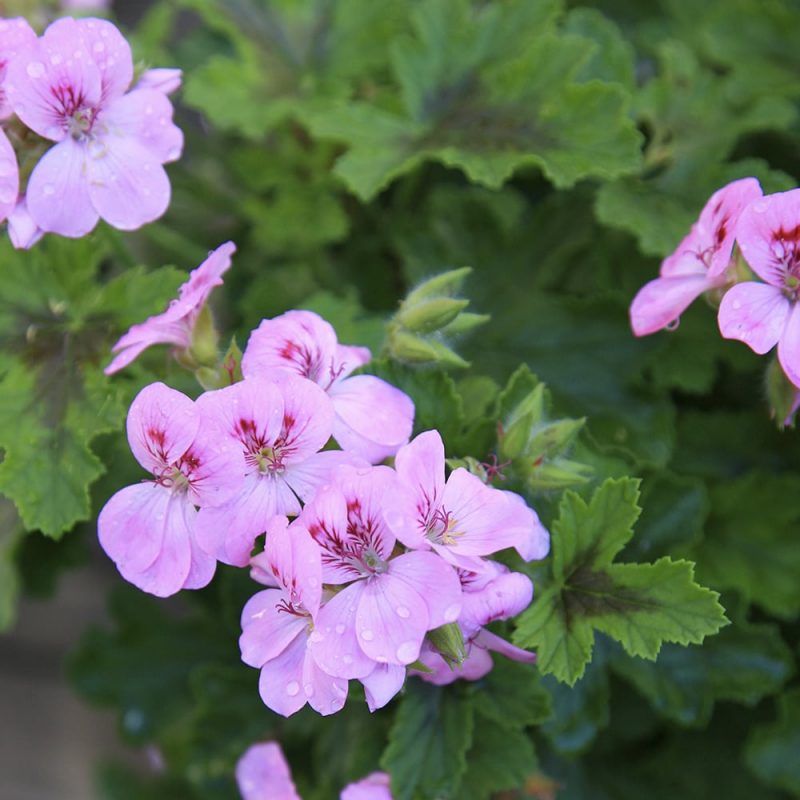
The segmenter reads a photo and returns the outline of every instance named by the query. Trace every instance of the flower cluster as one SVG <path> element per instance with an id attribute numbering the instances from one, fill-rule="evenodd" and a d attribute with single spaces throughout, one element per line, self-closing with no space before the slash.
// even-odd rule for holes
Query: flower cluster
<path id="1" fill-rule="evenodd" d="M 261 742 L 250 747 L 239 760 L 236 767 L 236 780 L 243 800 L 301 800 L 293 782 L 289 766 L 279 744 L 275 742 Z M 386 773 L 376 772 L 357 782 L 346 786 L 340 796 L 340 800 L 392 800 L 389 777 Z"/>
<path id="2" fill-rule="evenodd" d="M 718 317 L 719 329 L 724 338 L 741 340 L 758 354 L 765 354 L 777 346 L 777 360 L 784 374 L 795 388 L 794 396 L 800 391 L 800 212 L 800 189 L 764 196 L 756 178 L 746 178 L 729 184 L 712 195 L 695 224 L 675 252 L 662 262 L 660 277 L 644 286 L 636 295 L 629 311 L 634 334 L 641 336 L 675 325 L 681 313 L 702 293 L 719 303 Z M 790 417 L 797 408 L 793 401 L 788 410 Z M 741 257 L 734 255 L 735 244 Z"/>
<path id="3" fill-rule="evenodd" d="M 446 474 L 444 443 L 436 430 L 422 432 L 410 441 L 415 407 L 407 395 L 377 377 L 351 373 L 371 360 L 368 349 L 339 344 L 332 326 L 310 311 L 292 311 L 259 324 L 241 357 L 241 381 L 230 372 L 230 385 L 204 392 L 196 401 L 158 382 L 145 387 L 132 402 L 126 427 L 131 450 L 151 479 L 118 491 L 102 509 L 98 522 L 100 542 L 127 581 L 160 597 L 207 585 L 219 563 L 250 568 L 252 577 L 267 587 L 250 598 L 242 613 L 241 651 L 244 662 L 260 670 L 260 694 L 267 707 L 286 717 L 308 704 L 323 715 L 337 712 L 345 704 L 350 679 L 362 682 L 370 710 L 382 707 L 401 689 L 409 669 L 435 683 L 478 678 L 491 669 L 490 649 L 525 662 L 535 659 L 484 628 L 492 621 L 516 615 L 532 601 L 531 580 L 488 558 L 511 547 L 526 561 L 546 556 L 550 536 L 521 496 L 491 487 L 463 467 Z M 123 368 L 151 344 L 166 343 L 191 351 L 197 321 L 213 288 L 230 265 L 232 242 L 216 249 L 190 277 L 166 312 L 132 328 L 117 344 L 109 372 Z"/>
<path id="4" fill-rule="evenodd" d="M 166 95 L 180 85 L 179 70 L 151 70 L 143 73 L 135 84 L 133 60 L 129 44 L 113 24 L 100 18 L 57 19 L 39 37 L 23 18 L 0 19 L 0 222 L 7 220 L 10 238 L 16 247 L 28 248 L 47 232 L 75 238 L 89 233 L 101 218 L 116 228 L 130 230 L 161 217 L 170 202 L 170 185 L 163 165 L 181 157 L 183 134 L 172 122 L 173 106 Z M 27 175 L 27 185 L 22 186 L 22 175 Z"/>

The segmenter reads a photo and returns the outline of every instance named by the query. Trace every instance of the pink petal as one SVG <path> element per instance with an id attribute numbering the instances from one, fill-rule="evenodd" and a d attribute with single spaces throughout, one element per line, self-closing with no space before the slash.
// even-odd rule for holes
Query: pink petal
<path id="1" fill-rule="evenodd" d="M 311 380 L 327 389 L 336 377 L 336 335 L 332 326 L 316 314 L 309 311 L 296 310 L 287 312 L 273 319 L 263 320 L 259 327 L 252 333 L 242 358 L 242 369 L 245 376 L 255 375 L 270 370 L 278 369 L 291 372 Z"/>
<path id="2" fill-rule="evenodd" d="M 264 553 L 267 561 L 280 584 L 289 595 L 293 604 L 299 605 L 313 616 L 317 613 L 321 602 L 322 576 L 320 549 L 308 532 L 301 524 L 295 523 L 289 528 L 285 517 L 274 517 L 268 526 Z"/>
<path id="3" fill-rule="evenodd" d="M 404 584 L 409 591 L 420 595 L 427 607 L 429 624 L 429 630 L 457 620 L 461 612 L 462 596 L 461 583 L 455 570 L 435 553 L 416 551 L 397 556 L 389 562 L 389 572 L 395 580 Z"/>
<path id="4" fill-rule="evenodd" d="M 160 162 L 147 148 L 144 142 L 130 136 L 121 135 L 117 136 L 113 132 L 103 137 L 97 137 L 87 145 L 86 167 L 89 179 L 89 196 L 94 207 L 101 217 L 111 225 L 122 230 L 133 230 L 162 216 L 169 204 L 171 192 L 169 180 Z"/>
<path id="5" fill-rule="evenodd" d="M 348 694 L 348 680 L 331 676 L 319 668 L 307 647 L 303 669 L 303 690 L 310 706 L 319 713 L 324 716 L 336 713 L 343 708 Z"/>
<path id="6" fill-rule="evenodd" d="M 140 572 L 127 574 L 122 572 L 124 578 L 142 590 L 160 597 L 172 596 L 185 586 L 192 569 L 192 529 L 196 511 L 185 495 L 177 495 L 173 493 L 167 506 L 163 524 L 163 538 L 159 554 L 150 566 Z"/>
<path id="7" fill-rule="evenodd" d="M 536 663 L 536 654 L 517 647 L 487 630 L 482 629 L 473 640 L 475 645 L 497 652 L 512 660 L 527 663 Z"/>
<path id="8" fill-rule="evenodd" d="M 773 194 L 757 200 L 746 207 L 738 221 L 736 237 L 740 250 L 753 271 L 766 282 L 776 287 L 783 288 L 787 267 L 787 257 L 796 252 L 800 235 L 800 188 L 786 192 Z"/>
<path id="9" fill-rule="evenodd" d="M 309 380 L 291 375 L 285 375 L 277 379 L 284 396 L 283 437 L 287 448 L 291 448 L 291 462 L 300 462 L 322 449 L 330 438 L 332 432 L 334 412 L 330 398 L 315 384 Z"/>
<path id="10" fill-rule="evenodd" d="M 116 136 L 134 139 L 152 154 L 159 163 L 175 162 L 182 153 L 184 139 L 182 131 L 173 123 L 173 105 L 164 93 L 153 89 L 138 88 L 112 101 L 103 111 L 98 123 L 109 126 Z"/>
<path id="11" fill-rule="evenodd" d="M 459 620 L 466 637 L 470 638 L 483 626 L 493 621 L 508 619 L 520 613 L 530 605 L 533 597 L 533 584 L 527 576 L 521 573 L 509 572 L 498 576 L 478 591 L 464 591 L 462 598 L 462 610 Z"/>
<path id="12" fill-rule="evenodd" d="M 19 172 L 15 152 L 4 131 L 0 127 L 0 222 L 6 219 L 16 206 L 19 192 Z"/>
<path id="13" fill-rule="evenodd" d="M 356 783 L 347 785 L 340 795 L 340 800 L 392 800 L 389 777 L 386 773 L 376 772 Z"/>
<path id="14" fill-rule="evenodd" d="M 362 576 L 358 570 L 338 557 L 342 542 L 349 542 L 347 504 L 344 494 L 337 487 L 328 485 L 321 488 L 303 509 L 297 520 L 307 529 L 323 552 L 322 559 L 323 579 L 325 583 L 336 584 L 347 583 Z"/>
<path id="15" fill-rule="evenodd" d="M 337 344 L 335 351 L 335 371 L 339 380 L 346 378 L 353 370 L 368 363 L 372 357 L 370 350 L 366 347 L 345 345 Z"/>
<path id="16" fill-rule="evenodd" d="M 138 81 L 133 90 L 148 89 L 156 90 L 165 94 L 170 94 L 180 88 L 182 81 L 182 70 L 174 68 L 155 68 L 149 69 L 142 73 Z"/>
<path id="17" fill-rule="evenodd" d="M 512 545 L 525 561 L 540 560 L 548 555 L 550 547 L 550 534 L 540 521 L 535 511 L 531 509 L 520 495 L 507 491 L 502 491 L 508 502 L 509 511 L 504 523 L 508 528 L 512 535 L 518 537 L 516 543 Z"/>
<path id="18" fill-rule="evenodd" d="M 106 105 L 110 100 L 123 94 L 131 83 L 133 76 L 133 61 L 130 47 L 127 41 L 113 24 L 106 20 L 91 18 L 77 21 L 77 26 L 94 63 L 100 72 L 102 92 L 101 104 Z"/>
<path id="19" fill-rule="evenodd" d="M 300 633 L 281 654 L 267 662 L 262 666 L 259 681 L 259 692 L 265 705 L 275 712 L 285 717 L 290 716 L 300 710 L 307 703 L 307 697 L 303 687 L 303 674 L 307 643 L 306 634 Z"/>
<path id="20" fill-rule="evenodd" d="M 428 608 L 424 599 L 404 581 L 390 573 L 372 576 L 363 582 L 365 586 L 356 610 L 356 628 L 359 646 L 367 656 L 377 662 L 405 665 L 410 664 L 418 658 L 425 632 L 430 629 Z M 426 555 L 421 552 L 413 555 Z"/>
<path id="21" fill-rule="evenodd" d="M 32 219 L 28 210 L 26 199 L 22 196 L 8 218 L 7 222 L 9 239 L 16 249 L 28 249 L 38 242 L 43 237 L 43 232 Z"/>
<path id="22" fill-rule="evenodd" d="M 282 479 L 256 473 L 245 476 L 236 497 L 217 507 L 204 507 L 200 509 L 197 526 L 197 538 L 203 548 L 224 563 L 242 567 L 248 565 L 256 538 L 265 531 L 268 521 L 277 514 L 296 514 L 301 509 L 297 499 Z"/>
<path id="23" fill-rule="evenodd" d="M 460 679 L 474 681 L 483 678 L 493 667 L 492 659 L 486 649 L 469 644 L 466 658 L 460 667 L 453 667 L 437 652 L 427 645 L 424 649 L 420 660 L 433 672 L 416 672 L 417 676 L 429 683 L 439 686 L 449 685 Z"/>
<path id="24" fill-rule="evenodd" d="M 406 676 L 406 667 L 392 664 L 376 664 L 372 672 L 360 679 L 365 691 L 366 700 L 371 713 L 385 706 L 403 687 Z"/>
<path id="25" fill-rule="evenodd" d="M 336 594 L 321 607 L 315 621 L 315 627 L 309 638 L 309 647 L 318 666 L 325 672 L 333 676 L 347 679 L 364 677 L 374 669 L 375 662 L 362 651 L 357 640 L 355 622 L 356 610 L 365 589 L 365 581 L 357 581 Z"/>
<path id="26" fill-rule="evenodd" d="M 298 497 L 305 502 L 311 502 L 319 488 L 332 480 L 334 472 L 343 466 L 349 466 L 361 468 L 368 466 L 366 462 L 354 455 L 334 450 L 328 450 L 311 455 L 302 462 L 289 464 L 284 471 L 284 479 Z"/>
<path id="27" fill-rule="evenodd" d="M 172 464 L 186 452 L 197 434 L 200 424 L 199 414 L 192 400 L 185 395 L 158 382 L 144 387 L 134 399 L 128 412 L 127 423 L 128 441 L 135 458 L 147 470 L 160 476 L 165 466 Z"/>
<path id="28" fill-rule="evenodd" d="M 0 52 L 2 56 L 0 60 L 0 120 L 5 120 L 13 114 L 13 110 L 9 104 L 2 85 L 5 79 L 7 63 L 11 61 L 21 50 L 34 44 L 37 39 L 36 34 L 27 21 L 22 17 L 0 19 Z"/>
<path id="29" fill-rule="evenodd" d="M 333 430 L 334 436 L 342 449 L 351 451 L 372 463 L 378 463 L 384 459 L 395 454 L 400 447 L 407 443 L 412 431 L 414 415 L 414 404 L 405 393 L 376 377 L 367 375 L 359 375 L 339 381 L 332 386 L 330 392 L 336 414 Z"/>
<path id="30" fill-rule="evenodd" d="M 195 531 L 197 515 L 193 514 L 195 523 L 192 527 L 190 539 L 191 555 L 191 561 L 189 573 L 184 581 L 183 588 L 190 590 L 203 588 L 210 583 L 216 571 L 217 559 L 203 550 L 196 541 L 196 531 Z"/>
<path id="31" fill-rule="evenodd" d="M 50 25 L 40 39 L 21 50 L 9 64 L 4 87 L 13 110 L 25 125 L 46 139 L 61 141 L 69 138 L 67 116 L 82 108 L 97 108 L 101 97 L 101 74 L 84 43 L 78 24 L 72 18 L 63 18 Z M 80 107 L 72 98 L 80 98 Z"/>
<path id="32" fill-rule="evenodd" d="M 191 329 L 186 320 L 173 320 L 165 319 L 165 315 L 159 315 L 150 318 L 143 323 L 134 325 L 117 342 L 111 350 L 117 354 L 104 371 L 106 375 L 114 374 L 129 365 L 145 350 L 151 346 L 159 344 L 173 344 L 179 349 L 187 349 L 191 344 Z"/>
<path id="33" fill-rule="evenodd" d="M 790 302 L 776 286 L 752 282 L 744 282 L 734 286 L 726 292 L 721 301 L 718 316 L 719 329 L 724 338 L 741 340 L 758 354 L 764 354 L 774 347 L 783 333 L 791 306 Z"/>
<path id="34" fill-rule="evenodd" d="M 224 284 L 222 276 L 231 268 L 232 257 L 236 250 L 236 246 L 232 241 L 228 241 L 209 253 L 206 259 L 190 273 L 188 280 L 179 289 L 179 299 L 177 306 L 181 313 L 198 312 L 205 304 L 213 289 Z"/>
<path id="35" fill-rule="evenodd" d="M 242 661 L 250 666 L 259 667 L 279 656 L 295 639 L 303 634 L 307 624 L 307 619 L 281 610 L 289 599 L 283 589 L 271 589 L 257 592 L 246 604 L 241 615 L 242 634 L 239 640 Z"/>
<path id="36" fill-rule="evenodd" d="M 649 282 L 639 290 L 630 307 L 630 319 L 632 330 L 636 336 L 648 335 L 664 328 L 675 322 L 691 303 L 704 292 L 712 288 L 715 284 L 704 274 L 694 274 L 675 277 L 659 278 Z"/>
<path id="37" fill-rule="evenodd" d="M 189 480 L 189 496 L 193 504 L 202 507 L 217 507 L 231 501 L 241 489 L 246 473 L 245 461 L 242 452 L 223 436 L 217 427 L 201 417 L 201 424 L 197 435 L 183 457 L 180 467 Z"/>
<path id="38" fill-rule="evenodd" d="M 778 358 L 786 375 L 795 386 L 800 386 L 800 305 L 796 302 L 791 306 L 791 311 L 782 334 L 778 343 Z"/>
<path id="39" fill-rule="evenodd" d="M 117 565 L 123 575 L 141 572 L 152 564 L 160 553 L 165 534 L 167 511 L 171 498 L 171 491 L 150 481 L 122 488 L 108 500 L 98 516 L 98 535 L 100 543 L 106 553 Z"/>
<path id="40" fill-rule="evenodd" d="M 99 214 L 92 204 L 86 172 L 86 151 L 84 145 L 71 138 L 66 138 L 47 151 L 34 168 L 27 185 L 26 202 L 31 218 L 41 230 L 73 238 L 82 237 L 92 230 L 98 222 Z"/>
<path id="41" fill-rule="evenodd" d="M 243 800 L 301 800 L 293 784 L 288 764 L 279 745 L 274 742 L 265 742 L 251 746 L 239 760 L 236 766 L 236 781 Z"/>

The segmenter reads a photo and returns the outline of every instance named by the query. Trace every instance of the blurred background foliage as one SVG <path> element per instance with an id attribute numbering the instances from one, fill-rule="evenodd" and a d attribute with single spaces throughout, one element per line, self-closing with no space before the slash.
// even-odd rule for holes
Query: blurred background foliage
<path id="1" fill-rule="evenodd" d="M 504 487 L 523 491 L 550 527 L 557 520 L 560 489 L 572 485 L 587 502 L 606 477 L 641 477 L 641 515 L 618 560 L 653 563 L 665 556 L 696 562 L 696 579 L 719 592 L 731 624 L 699 646 L 664 645 L 656 662 L 628 657 L 624 634 L 598 633 L 587 667 L 534 668 L 503 662 L 481 683 L 437 689 L 412 681 L 392 709 L 370 716 L 360 701 L 323 722 L 307 709 L 289 720 L 276 719 L 258 700 L 257 673 L 238 662 L 238 615 L 254 586 L 242 572 L 222 567 L 211 588 L 174 601 L 155 601 L 123 586 L 111 597 L 113 627 L 89 632 L 70 665 L 74 684 L 89 700 L 118 708 L 121 733 L 132 745 L 157 745 L 165 770 L 153 778 L 110 766 L 99 776 L 100 795 L 109 798 L 236 798 L 231 769 L 245 748 L 258 738 L 281 737 L 305 800 L 335 797 L 344 783 L 384 765 L 398 777 L 396 800 L 428 798 L 765 798 L 800 796 L 800 696 L 795 672 L 800 645 L 800 449 L 795 431 L 778 432 L 765 398 L 765 359 L 718 335 L 714 311 L 701 303 L 686 314 L 677 330 L 636 341 L 626 321 L 629 301 L 681 239 L 711 192 L 733 179 L 754 174 L 767 192 L 795 188 L 800 177 L 800 5 L 794 0 L 601 0 L 582 4 L 553 0 L 161 0 L 134 14 L 133 4 L 116 4 L 141 65 L 182 67 L 185 79 L 177 117 L 187 136 L 184 158 L 169 169 L 175 197 L 165 218 L 130 236 L 104 228 L 79 243 L 49 239 L 22 255 L 3 243 L 0 276 L 0 493 L 0 625 L 11 625 L 18 591 L 44 595 L 95 546 L 93 516 L 111 493 L 140 475 L 122 436 L 125 408 L 138 387 L 157 378 L 196 395 L 195 384 L 157 348 L 112 381 L 101 375 L 111 344 L 128 326 L 161 309 L 188 270 L 223 240 L 237 242 L 236 264 L 213 299 L 218 326 L 242 345 L 261 319 L 298 306 L 323 313 L 347 343 L 368 344 L 382 359 L 369 368 L 409 391 L 418 405 L 418 429 L 440 427 L 451 459 L 503 457 L 503 422 L 518 383 L 548 386 L 531 431 L 556 420 L 576 420 L 575 435 L 538 444 L 547 472 L 532 470 L 511 452 Z M 468 371 L 438 354 L 439 367 L 409 367 L 410 348 L 384 342 L 387 322 L 411 288 L 438 272 L 471 265 L 460 293 L 492 321 L 421 337 L 473 364 Z M 532 572 L 543 601 L 555 580 L 547 563 Z"/>

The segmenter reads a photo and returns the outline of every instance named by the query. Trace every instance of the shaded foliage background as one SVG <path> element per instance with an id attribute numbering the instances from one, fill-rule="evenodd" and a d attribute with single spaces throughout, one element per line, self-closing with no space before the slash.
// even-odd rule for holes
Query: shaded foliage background
<path id="1" fill-rule="evenodd" d="M 795 187 L 800 176 L 800 5 L 792 0 L 530 1 L 414 0 L 184 0 L 155 3 L 128 31 L 143 63 L 183 67 L 186 80 L 178 116 L 187 136 L 184 158 L 170 169 L 175 198 L 166 217 L 132 236 L 102 228 L 83 242 L 48 240 L 22 255 L 3 243 L 0 276 L 0 493 L 0 624 L 11 625 L 17 591 L 44 592 L 95 543 L 93 516 L 112 491 L 139 478 L 121 433 L 128 401 L 143 384 L 159 377 L 190 393 L 198 388 L 158 349 L 112 381 L 101 375 L 111 344 L 129 325 L 162 308 L 189 269 L 226 238 L 238 242 L 235 266 L 213 301 L 220 326 L 243 342 L 259 320 L 297 306 L 317 310 L 333 322 L 341 340 L 382 349 L 387 320 L 414 284 L 447 268 L 473 266 L 463 292 L 491 323 L 427 341 L 454 347 L 471 370 L 403 367 L 391 345 L 371 369 L 406 388 L 418 404 L 418 430 L 439 426 L 451 457 L 511 460 L 503 487 L 523 491 L 554 533 L 554 557 L 532 571 L 538 598 L 513 635 L 540 652 L 540 669 L 502 662 L 480 683 L 437 689 L 412 680 L 389 710 L 370 716 L 360 701 L 323 722 L 307 709 L 289 720 L 276 719 L 258 700 L 257 675 L 238 660 L 239 612 L 254 587 L 244 573 L 224 567 L 209 589 L 163 603 L 123 586 L 111 599 L 114 628 L 90 632 L 70 666 L 75 685 L 89 700 L 118 708 L 122 735 L 134 745 L 157 744 L 166 764 L 165 774 L 141 778 L 111 767 L 101 775 L 101 795 L 110 798 L 235 798 L 231 767 L 251 741 L 277 735 L 284 743 L 303 797 L 323 799 L 382 764 L 392 772 L 396 798 L 670 798 L 800 796 L 800 697 L 795 675 L 800 637 L 800 453 L 796 431 L 777 432 L 764 397 L 765 359 L 718 335 L 714 311 L 700 304 L 685 315 L 678 330 L 636 341 L 629 331 L 626 306 L 684 234 L 711 192 L 731 179 L 755 174 L 768 192 Z M 510 422 L 542 380 L 549 388 L 525 428 L 532 435 L 554 420 L 586 418 L 562 448 L 530 438 L 520 451 L 498 434 L 497 422 Z M 664 581 L 669 588 L 663 606 L 684 608 L 673 624 L 645 619 L 630 601 Z M 689 561 L 699 582 L 719 592 L 730 624 L 700 645 L 682 647 L 714 629 L 715 599 L 694 585 Z M 593 606 L 575 599 L 590 589 L 598 598 Z M 530 467 L 537 446 L 546 471 Z M 703 624 L 692 633 L 692 607 Z"/>

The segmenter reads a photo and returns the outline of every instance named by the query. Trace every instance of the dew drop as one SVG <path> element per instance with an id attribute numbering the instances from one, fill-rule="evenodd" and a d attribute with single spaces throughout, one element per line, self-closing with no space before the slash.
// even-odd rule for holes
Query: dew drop
<path id="1" fill-rule="evenodd" d="M 404 606 L 399 606 L 395 609 L 398 616 L 404 619 L 409 618 L 410 614 L 410 610 Z"/>
<path id="2" fill-rule="evenodd" d="M 350 654 L 345 654 L 342 659 L 343 661 L 346 665 L 350 665 L 352 664 L 354 659 L 353 658 Z"/>
<path id="3" fill-rule="evenodd" d="M 176 160 L 180 157 L 181 152 L 179 148 L 171 148 L 167 154 L 167 159 L 171 161 Z"/>
<path id="4" fill-rule="evenodd" d="M 51 64 L 55 66 L 59 65 L 62 61 L 63 59 L 61 55 L 57 53 L 51 56 L 50 60 Z"/>
<path id="5" fill-rule="evenodd" d="M 105 49 L 105 45 L 103 42 L 97 41 L 93 46 L 93 48 L 94 52 L 99 53 L 103 52 Z"/>
<path id="6" fill-rule="evenodd" d="M 298 682 L 293 681 L 286 685 L 286 692 L 290 697 L 294 697 L 298 694 L 300 690 L 300 686 Z"/>
<path id="7" fill-rule="evenodd" d="M 367 629 L 361 630 L 361 636 L 363 640 L 367 641 L 371 641 L 374 639 L 374 635 L 372 631 Z"/>
<path id="8" fill-rule="evenodd" d="M 680 319 L 679 317 L 669 322 L 665 327 L 665 331 L 666 330 L 670 332 L 677 330 L 680 324 Z"/>
<path id="9" fill-rule="evenodd" d="M 450 606 L 445 610 L 444 614 L 444 618 L 447 623 L 455 621 L 458 617 L 460 613 L 460 606 L 456 604 Z"/>
<path id="10" fill-rule="evenodd" d="M 307 697 L 312 697 L 314 693 L 314 688 L 312 684 L 308 683 L 307 683 L 305 684 L 304 685 L 304 691 Z"/>
<path id="11" fill-rule="evenodd" d="M 42 77 L 45 72 L 45 68 L 43 63 L 37 61 L 28 63 L 26 70 L 27 74 L 32 78 L 36 79 Z"/>
<path id="12" fill-rule="evenodd" d="M 741 309 L 742 305 L 742 303 L 738 300 L 734 300 L 736 301 L 733 301 L 732 305 L 735 310 L 737 310 Z"/>
<path id="13" fill-rule="evenodd" d="M 51 184 L 43 184 L 42 191 L 45 196 L 51 196 L 55 194 L 55 187 Z"/>
<path id="14" fill-rule="evenodd" d="M 413 641 L 406 641 L 399 645 L 396 652 L 397 659 L 402 663 L 411 663 L 416 657 L 418 653 L 418 645 Z"/>
<path id="15" fill-rule="evenodd" d="M 341 635 L 345 632 L 346 628 L 345 624 L 340 623 L 338 624 L 337 624 L 335 629 L 337 634 Z"/>
<path id="16" fill-rule="evenodd" d="M 324 639 L 323 635 L 318 631 L 314 629 L 309 636 L 309 641 L 313 643 L 317 643 L 323 641 Z"/>

